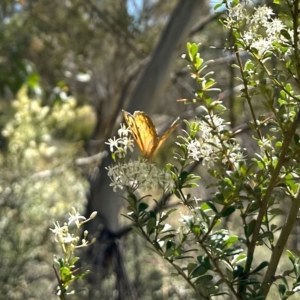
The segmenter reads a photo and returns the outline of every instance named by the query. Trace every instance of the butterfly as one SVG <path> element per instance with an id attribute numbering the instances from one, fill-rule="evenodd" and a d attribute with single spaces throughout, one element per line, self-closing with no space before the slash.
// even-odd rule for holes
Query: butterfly
<path id="1" fill-rule="evenodd" d="M 155 155 L 160 147 L 175 129 L 179 123 L 179 118 L 177 118 L 165 132 L 160 136 L 158 136 L 157 131 L 152 121 L 149 116 L 148 116 L 143 112 L 139 111 L 135 111 L 133 115 L 123 110 L 123 115 L 126 122 L 130 130 L 132 135 L 143 155 L 147 159 L 152 159 Z"/>

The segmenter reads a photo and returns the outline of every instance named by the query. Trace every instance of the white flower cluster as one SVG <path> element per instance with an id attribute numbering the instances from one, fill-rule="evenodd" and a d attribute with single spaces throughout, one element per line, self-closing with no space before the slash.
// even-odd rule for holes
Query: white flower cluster
<path id="1" fill-rule="evenodd" d="M 255 8 L 253 14 L 249 15 L 245 7 L 240 3 L 228 9 L 228 16 L 226 20 L 226 28 L 235 28 L 244 22 L 244 20 L 247 20 L 248 28 L 242 32 L 241 37 L 242 40 L 245 44 L 245 46 L 257 50 L 258 55 L 262 57 L 269 52 L 273 51 L 274 49 L 273 43 L 283 41 L 281 42 L 286 42 L 286 40 L 281 34 L 281 30 L 286 28 L 282 21 L 274 16 L 275 14 L 272 9 L 266 6 L 263 6 Z M 247 4 L 251 3 L 247 0 Z"/>
<path id="2" fill-rule="evenodd" d="M 79 228 L 85 223 L 96 217 L 97 212 L 93 212 L 88 219 L 83 216 L 81 216 L 79 212 L 72 206 L 72 212 L 68 214 L 70 215 L 68 222 L 61 226 L 58 222 L 54 223 L 54 228 L 49 228 L 55 235 L 55 241 L 60 243 L 62 247 L 64 253 L 70 255 L 74 253 L 75 248 L 85 247 L 96 240 L 93 239 L 90 243 L 86 238 L 89 232 L 85 231 L 84 233 L 84 237 L 81 241 L 81 243 L 79 246 L 78 243 L 81 238 L 77 235 L 69 232 L 69 225 L 75 223 L 77 228 Z"/>
<path id="3" fill-rule="evenodd" d="M 243 155 L 241 151 L 239 146 L 231 141 L 230 144 L 226 142 L 225 137 L 223 140 L 223 136 L 222 132 L 225 128 L 227 124 L 224 121 L 224 120 L 216 115 L 209 115 L 211 116 L 206 116 L 207 122 L 199 121 L 199 128 L 202 134 L 200 140 L 194 140 L 190 141 L 187 145 L 188 152 L 190 157 L 197 161 L 201 159 L 203 160 L 203 165 L 207 164 L 211 168 L 216 162 L 220 161 L 224 164 L 228 162 L 233 163 L 244 160 Z M 226 149 L 226 153 L 224 153 L 224 145 Z"/>
<path id="4" fill-rule="evenodd" d="M 131 137 L 130 130 L 123 124 L 121 124 L 119 131 L 118 129 L 118 134 L 119 138 L 113 137 L 113 139 L 109 139 L 107 143 L 110 147 L 110 151 L 114 154 L 116 158 L 125 158 L 126 155 L 128 151 L 128 149 L 132 152 L 133 152 L 134 142 L 132 138 Z"/>
<path id="5" fill-rule="evenodd" d="M 208 228 L 207 229 L 207 225 L 203 220 L 201 213 L 200 214 L 201 207 L 197 207 L 195 208 L 190 210 L 190 214 L 186 215 L 181 215 L 181 218 L 178 220 L 183 224 L 179 227 L 178 232 L 183 234 L 187 234 L 191 232 L 192 228 L 196 225 L 200 225 L 200 228 L 202 232 L 206 233 Z"/>
<path id="6" fill-rule="evenodd" d="M 233 6 L 228 9 L 228 13 L 226 21 L 226 27 L 228 28 L 235 25 L 239 21 L 244 21 L 247 13 L 247 11 L 243 4 L 239 3 L 238 4 Z"/>
<path id="7" fill-rule="evenodd" d="M 109 186 L 112 186 L 115 192 L 117 188 L 121 189 L 125 186 L 129 187 L 132 192 L 138 189 L 146 190 L 159 187 L 165 191 L 169 191 L 173 189 L 174 184 L 170 173 L 165 170 L 162 170 L 158 168 L 152 163 L 146 160 L 133 161 L 131 160 L 127 163 L 122 163 L 111 166 L 107 168 L 109 176 L 112 182 Z"/>
<path id="8" fill-rule="evenodd" d="M 138 189 L 143 190 L 147 190 L 155 188 L 162 188 L 166 192 L 170 191 L 174 188 L 174 183 L 170 173 L 164 169 L 160 169 L 151 162 L 145 159 L 135 160 L 129 160 L 127 163 L 124 159 L 129 149 L 132 153 L 134 145 L 134 142 L 130 134 L 130 130 L 122 123 L 118 133 L 119 138 L 110 139 L 106 144 L 110 145 L 110 150 L 115 158 L 116 164 L 110 166 L 106 168 L 108 171 L 108 175 L 111 180 L 110 186 L 112 186 L 114 191 L 128 187 L 132 193 L 133 192 Z M 123 160 L 117 160 L 121 158 Z"/>

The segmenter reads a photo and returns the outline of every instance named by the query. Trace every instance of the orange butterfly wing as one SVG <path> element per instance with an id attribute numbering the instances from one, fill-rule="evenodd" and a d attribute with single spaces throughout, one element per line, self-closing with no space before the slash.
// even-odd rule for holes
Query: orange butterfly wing
<path id="1" fill-rule="evenodd" d="M 178 126 L 180 118 L 178 117 L 170 126 L 163 134 L 162 136 L 158 137 L 158 143 L 155 150 L 154 149 L 153 156 L 154 156 L 160 147 L 164 142 L 171 134 L 176 128 Z"/>
<path id="2" fill-rule="evenodd" d="M 151 158 L 153 150 L 156 146 L 157 142 L 157 133 L 155 127 L 152 122 L 150 118 L 143 112 L 137 111 L 132 115 L 129 113 L 123 110 L 124 118 L 132 134 L 132 135 L 141 151 L 146 158 Z"/>
<path id="3" fill-rule="evenodd" d="M 174 130 L 177 127 L 179 118 L 175 121 L 165 133 L 160 137 L 158 135 L 155 127 L 152 121 L 145 113 L 140 111 L 136 111 L 133 115 L 123 110 L 124 118 L 132 134 L 132 135 L 145 158 L 150 159 L 154 156 L 159 148 L 162 144 Z"/>
<path id="4" fill-rule="evenodd" d="M 153 152 L 157 146 L 158 141 L 158 137 L 156 129 L 152 121 L 144 112 L 136 111 L 134 114 L 134 118 L 139 131 L 141 141 L 143 145 L 143 151 L 142 149 L 143 155 L 147 158 L 152 158 L 153 156 Z"/>

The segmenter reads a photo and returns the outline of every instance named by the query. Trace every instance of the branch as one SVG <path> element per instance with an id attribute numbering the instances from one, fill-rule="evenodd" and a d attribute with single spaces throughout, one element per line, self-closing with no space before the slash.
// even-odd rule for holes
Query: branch
<path id="1" fill-rule="evenodd" d="M 285 245 L 297 219 L 298 213 L 300 206 L 300 189 L 296 198 L 292 200 L 292 205 L 289 212 L 289 215 L 287 216 L 285 224 L 283 226 L 281 233 L 275 246 L 273 250 L 269 265 L 262 283 L 259 293 L 259 295 L 266 297 L 273 281 L 276 270 Z"/>
<path id="2" fill-rule="evenodd" d="M 90 164 L 92 163 L 101 161 L 105 156 L 106 158 L 108 154 L 107 151 L 103 151 L 89 157 L 85 157 L 79 158 L 75 160 L 75 164 L 78 166 L 83 165 Z"/>
<path id="3" fill-rule="evenodd" d="M 246 264 L 245 269 L 245 277 L 247 277 L 249 273 L 251 266 L 256 245 L 257 239 L 258 239 L 262 221 L 267 211 L 269 200 L 275 187 L 280 171 L 282 167 L 286 161 L 285 157 L 295 132 L 300 121 L 300 112 L 297 117 L 292 124 L 289 130 L 286 134 L 283 143 L 280 155 L 278 159 L 278 162 L 275 168 L 265 194 L 261 202 L 261 205 L 257 219 L 250 244 L 248 248 L 248 252 Z"/>
<path id="4" fill-rule="evenodd" d="M 211 22 L 218 18 L 223 14 L 226 12 L 224 10 L 223 12 L 219 12 L 212 14 L 211 14 L 207 16 L 191 28 L 191 30 L 189 34 L 189 37 L 200 31 L 201 31 Z"/>

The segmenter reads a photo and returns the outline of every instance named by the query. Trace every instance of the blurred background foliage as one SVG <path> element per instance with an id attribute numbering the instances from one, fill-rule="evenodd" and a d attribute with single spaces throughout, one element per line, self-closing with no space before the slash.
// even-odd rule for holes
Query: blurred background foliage
<path id="1" fill-rule="evenodd" d="M 27 97 L 27 87 L 23 86 L 16 95 L 16 99 L 10 101 L 10 107 L 5 109 L 6 118 L 2 118 L 2 136 L 5 142 L 1 155 L 1 173 L 0 184 L 1 194 L 0 225 L 1 239 L 0 248 L 1 258 L 0 262 L 2 271 L 0 277 L 2 299 L 43 299 L 51 295 L 51 289 L 45 294 L 53 281 L 53 271 L 51 265 L 53 254 L 57 252 L 53 239 L 50 235 L 49 228 L 55 220 L 60 220 L 73 205 L 82 210 L 86 200 L 87 182 L 74 163 L 74 159 L 83 153 L 81 141 L 87 131 L 91 132 L 93 123 L 87 118 L 91 113 L 91 106 L 76 107 L 76 100 L 72 99 L 65 103 L 57 104 L 51 108 L 46 105 L 41 105 L 41 99 L 32 99 Z M 76 130 L 79 120 L 82 125 L 82 133 Z"/>
<path id="2" fill-rule="evenodd" d="M 76 164 L 76 158 L 93 155 L 103 150 L 105 141 L 112 136 L 121 119 L 119 112 L 126 107 L 126 101 L 144 67 L 151 57 L 152 52 L 178 1 L 132 0 L 62 0 L 1 0 L 0 5 L 0 159 L 1 166 L 0 187 L 0 299 L 44 299 L 57 298 L 53 293 L 56 281 L 52 267 L 53 255 L 58 251 L 49 230 L 55 220 L 63 221 L 73 205 L 81 211 L 85 211 L 90 178 L 98 171 L 96 163 L 84 167 Z M 192 297 L 186 286 L 182 286 L 170 276 L 168 268 L 161 259 L 157 261 L 136 236 L 128 235 L 123 240 L 124 259 L 132 294 L 138 299 L 188 299 Z M 210 18 L 214 3 L 203 2 L 198 21 L 190 31 L 188 42 L 202 42 L 201 55 L 205 60 L 216 59 L 209 69 L 217 71 L 214 76 L 223 92 L 224 102 L 232 108 L 231 121 L 233 125 L 242 124 L 248 116 L 241 101 L 234 98 L 233 83 L 234 73 L 229 69 L 232 62 L 232 53 L 222 51 L 227 34 L 215 17 Z M 185 41 L 178 48 L 169 50 L 176 52 L 177 61 L 172 62 L 172 71 L 162 92 L 148 113 L 156 114 L 155 124 L 164 124 L 165 118 L 158 118 L 165 114 L 194 118 L 193 106 L 176 103 L 176 99 L 190 97 L 194 87 L 189 79 L 189 73 L 180 57 L 185 51 Z M 93 299 L 119 299 L 115 284 L 115 274 L 105 275 L 101 289 L 95 291 Z M 76 295 L 72 299 L 91 299 L 86 291 L 89 284 L 96 290 L 91 281 L 80 283 L 86 292 Z M 162 152 L 162 160 L 166 159 Z"/>

